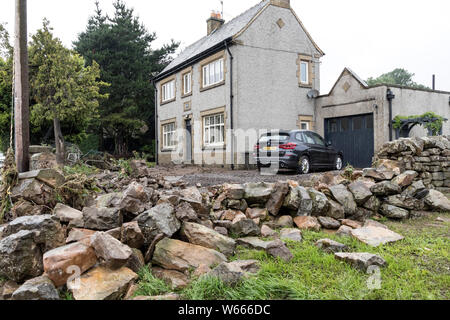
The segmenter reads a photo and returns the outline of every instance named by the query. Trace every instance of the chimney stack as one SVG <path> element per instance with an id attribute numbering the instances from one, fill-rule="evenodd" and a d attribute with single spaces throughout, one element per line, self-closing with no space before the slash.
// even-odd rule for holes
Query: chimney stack
<path id="1" fill-rule="evenodd" d="M 221 13 L 213 11 L 211 14 L 211 16 L 207 21 L 207 35 L 209 35 L 222 26 L 225 22 L 222 18 L 222 17 Z"/>
<path id="2" fill-rule="evenodd" d="M 290 0 L 270 0 L 271 5 L 277 6 L 279 7 L 286 8 L 290 9 L 291 8 L 290 4 Z"/>

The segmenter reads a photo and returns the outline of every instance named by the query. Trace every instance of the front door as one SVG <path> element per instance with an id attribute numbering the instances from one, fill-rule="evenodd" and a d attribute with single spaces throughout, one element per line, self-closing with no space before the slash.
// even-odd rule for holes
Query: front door
<path id="1" fill-rule="evenodd" d="M 185 121 L 186 133 L 186 146 L 185 159 L 185 163 L 190 164 L 192 163 L 192 129 L 191 120 L 189 119 Z"/>

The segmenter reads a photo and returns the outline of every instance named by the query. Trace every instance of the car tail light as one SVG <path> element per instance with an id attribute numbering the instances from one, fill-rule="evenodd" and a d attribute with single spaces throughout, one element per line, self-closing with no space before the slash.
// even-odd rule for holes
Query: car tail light
<path id="1" fill-rule="evenodd" d="M 297 146 L 297 144 L 293 143 L 287 143 L 289 144 L 284 144 L 279 146 L 280 149 L 287 150 L 294 150 Z"/>
<path id="2" fill-rule="evenodd" d="M 259 144 L 257 144 L 254 146 L 254 150 L 257 151 L 259 148 Z"/>

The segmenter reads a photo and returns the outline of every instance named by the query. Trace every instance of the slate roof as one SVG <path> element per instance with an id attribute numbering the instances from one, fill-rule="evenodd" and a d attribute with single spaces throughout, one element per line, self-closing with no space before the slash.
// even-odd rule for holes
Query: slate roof
<path id="1" fill-rule="evenodd" d="M 226 23 L 221 27 L 209 35 L 204 37 L 188 47 L 183 51 L 163 70 L 161 74 L 166 73 L 178 66 L 200 54 L 234 36 L 247 26 L 247 24 L 271 1 L 267 0 L 264 0 L 253 7 Z"/>

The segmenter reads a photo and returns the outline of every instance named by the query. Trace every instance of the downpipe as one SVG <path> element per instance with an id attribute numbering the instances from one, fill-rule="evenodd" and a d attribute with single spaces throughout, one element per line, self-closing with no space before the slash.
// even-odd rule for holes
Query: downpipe
<path id="1" fill-rule="evenodd" d="M 394 100 L 396 96 L 395 95 L 390 88 L 388 88 L 387 93 L 387 99 L 389 103 L 389 141 L 393 141 L 393 100 Z"/>
<path id="2" fill-rule="evenodd" d="M 231 140 L 231 169 L 235 171 L 235 157 L 234 148 L 234 128 L 233 107 L 233 102 L 234 98 L 233 89 L 233 62 L 234 58 L 229 48 L 227 41 L 224 42 L 227 51 L 230 57 L 230 118 Z"/>

